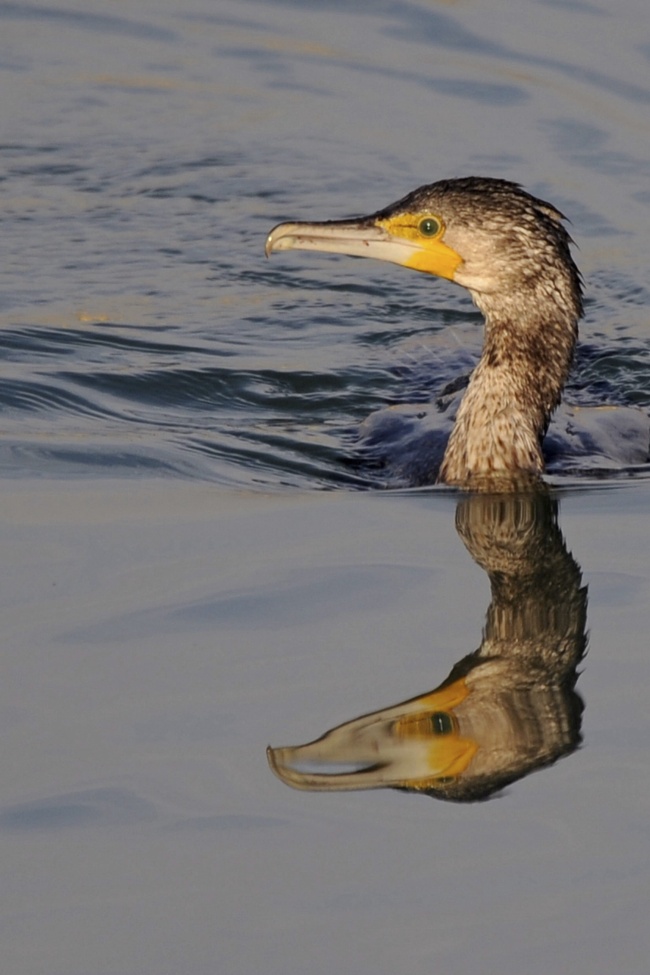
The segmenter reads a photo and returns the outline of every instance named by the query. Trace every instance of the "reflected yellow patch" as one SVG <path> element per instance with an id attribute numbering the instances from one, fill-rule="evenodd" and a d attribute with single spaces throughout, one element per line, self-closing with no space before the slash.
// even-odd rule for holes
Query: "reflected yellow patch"
<path id="1" fill-rule="evenodd" d="M 425 788 L 439 778 L 456 778 L 466 770 L 478 749 L 478 745 L 474 740 L 461 736 L 453 711 L 466 699 L 470 692 L 464 677 L 453 683 L 423 696 L 417 700 L 418 712 L 407 715 L 395 722 L 393 732 L 398 738 L 428 742 L 427 759 L 429 774 L 419 780 L 417 784 L 409 779 L 409 787 Z M 441 734 L 434 732 L 432 720 L 435 713 L 445 715 L 449 722 L 448 730 Z"/>
<path id="2" fill-rule="evenodd" d="M 430 750 L 429 761 L 436 778 L 454 779 L 463 774 L 469 766 L 478 749 L 477 743 L 470 739 L 458 737 L 436 742 Z"/>
<path id="3" fill-rule="evenodd" d="M 432 711 L 446 711 L 451 710 L 464 701 L 471 691 L 467 686 L 465 678 L 461 678 L 449 685 L 425 695 L 418 699 L 418 703 L 425 709 L 429 709 Z"/>
<path id="4" fill-rule="evenodd" d="M 417 710 L 413 710 L 394 722 L 394 730 L 399 737 L 430 737 L 432 733 L 431 722 L 431 715 L 436 712 L 445 712 L 453 721 L 453 710 L 461 704 L 470 693 L 464 677 L 453 683 L 423 696 L 412 702 L 413 706 L 417 705 Z"/>

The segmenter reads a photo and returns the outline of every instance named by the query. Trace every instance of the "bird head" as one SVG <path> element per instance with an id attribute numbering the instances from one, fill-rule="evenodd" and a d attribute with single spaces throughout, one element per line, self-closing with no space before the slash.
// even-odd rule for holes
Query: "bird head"
<path id="1" fill-rule="evenodd" d="M 534 287 L 537 281 L 568 271 L 579 297 L 579 277 L 569 251 L 570 238 L 562 223 L 563 215 L 551 205 L 528 194 L 516 184 L 502 179 L 466 177 L 422 186 L 395 203 L 371 215 L 350 220 L 335 220 L 316 223 L 300 222 L 279 224 L 268 234 L 265 250 L 268 257 L 273 252 L 292 249 L 314 250 L 380 259 L 448 279 L 468 289 L 479 305 L 481 295 L 514 293 Z"/>

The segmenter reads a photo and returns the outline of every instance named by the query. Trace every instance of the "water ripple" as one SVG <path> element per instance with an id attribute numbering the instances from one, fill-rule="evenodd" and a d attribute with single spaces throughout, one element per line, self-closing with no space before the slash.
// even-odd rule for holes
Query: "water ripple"
<path id="1" fill-rule="evenodd" d="M 265 261 L 262 242 L 279 219 L 344 216 L 384 205 L 421 182 L 473 169 L 518 179 L 568 210 L 589 258 L 588 315 L 566 398 L 582 403 L 626 402 L 650 409 L 650 361 L 642 210 L 648 175 L 641 120 L 625 121 L 647 92 L 625 65 L 648 55 L 633 46 L 619 59 L 592 58 L 586 47 L 536 45 L 525 32 L 502 33 L 454 7 L 441 11 L 424 4 L 364 6 L 354 13 L 338 0 L 309 7 L 309 17 L 346 16 L 359 43 L 317 44 L 278 27 L 305 5 L 287 2 L 220 9 L 114 15 L 70 10 L 61 5 L 0 3 L 0 19 L 13 30 L 12 54 L 3 53 L 2 258 L 0 265 L 0 470 L 61 476 L 147 470 L 241 486 L 358 487 L 377 482 L 355 453 L 355 429 L 370 412 L 389 404 L 425 402 L 473 368 L 480 343 L 480 317 L 465 295 L 447 285 L 394 268 L 334 257 Z M 556 13 L 598 45 L 608 42 L 591 25 L 612 13 L 593 5 L 558 5 Z"/>

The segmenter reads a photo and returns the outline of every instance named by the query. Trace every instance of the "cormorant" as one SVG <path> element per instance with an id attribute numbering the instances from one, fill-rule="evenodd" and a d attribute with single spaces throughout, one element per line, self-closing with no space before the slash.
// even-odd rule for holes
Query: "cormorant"
<path id="1" fill-rule="evenodd" d="M 434 482 L 470 487 L 504 480 L 513 484 L 538 479 L 544 470 L 542 442 L 568 376 L 577 339 L 578 321 L 583 313 L 581 278 L 570 252 L 571 239 L 563 224 L 564 215 L 552 205 L 527 193 L 518 184 L 498 178 L 464 177 L 424 185 L 388 207 L 360 219 L 278 224 L 268 235 L 265 249 L 267 256 L 278 250 L 305 249 L 376 258 L 446 278 L 468 289 L 485 319 L 484 347 L 461 402 L 439 469 L 420 457 L 415 482 Z M 638 419 L 634 410 L 632 428 L 645 430 L 645 446 L 632 455 L 637 463 L 648 460 L 647 418 Z"/>

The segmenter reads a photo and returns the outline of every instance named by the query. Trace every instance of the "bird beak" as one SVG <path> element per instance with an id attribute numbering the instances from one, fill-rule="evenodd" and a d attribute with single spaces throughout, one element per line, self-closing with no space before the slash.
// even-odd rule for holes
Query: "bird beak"
<path id="1" fill-rule="evenodd" d="M 317 223 L 282 223 L 273 228 L 266 240 L 265 253 L 268 258 L 273 252 L 296 249 L 320 251 L 362 257 L 368 257 L 390 262 L 453 280 L 455 271 L 462 262 L 462 258 L 440 239 L 420 238 L 410 222 L 397 218 L 366 217 L 357 220 L 329 221 Z"/>

